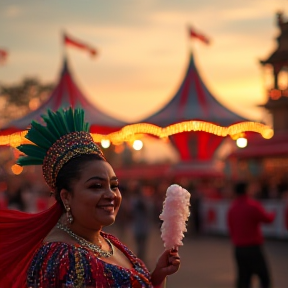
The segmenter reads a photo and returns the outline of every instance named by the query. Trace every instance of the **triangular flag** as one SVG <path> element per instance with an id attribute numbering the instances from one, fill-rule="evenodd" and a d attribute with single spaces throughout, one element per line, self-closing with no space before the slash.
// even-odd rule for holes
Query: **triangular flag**
<path id="1" fill-rule="evenodd" d="M 200 33 L 196 31 L 194 31 L 196 30 L 190 27 L 189 30 L 189 36 L 195 38 L 199 39 L 200 40 L 206 44 L 208 44 L 206 45 L 210 44 L 210 40 L 207 37 Z"/>
<path id="2" fill-rule="evenodd" d="M 8 53 L 7 50 L 1 49 L 0 50 L 0 64 L 5 64 L 5 61 L 6 63 L 8 57 Z"/>
<path id="3" fill-rule="evenodd" d="M 66 34 L 64 34 L 64 43 L 65 45 L 69 45 L 80 49 L 85 50 L 90 53 L 91 56 L 95 56 L 97 53 L 96 49 L 89 45 L 73 38 L 72 38 Z"/>

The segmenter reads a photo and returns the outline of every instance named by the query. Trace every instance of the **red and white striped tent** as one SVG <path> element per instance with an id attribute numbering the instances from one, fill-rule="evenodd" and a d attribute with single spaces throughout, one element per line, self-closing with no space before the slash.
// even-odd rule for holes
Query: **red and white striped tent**
<path id="1" fill-rule="evenodd" d="M 199 120 L 208 122 L 227 127 L 233 124 L 248 120 L 231 111 L 220 103 L 217 100 L 209 91 L 203 82 L 196 67 L 193 55 L 191 52 L 188 68 L 183 82 L 173 98 L 161 109 L 156 113 L 141 121 L 142 122 L 150 123 L 162 127 L 188 120 Z M 206 132 L 184 132 L 170 136 L 173 143 L 177 148 L 183 161 L 189 161 L 193 160 L 204 161 L 208 161 L 212 159 L 215 151 L 223 140 L 223 138 Z"/>
<path id="2" fill-rule="evenodd" d="M 91 123 L 90 132 L 93 133 L 107 134 L 118 130 L 127 124 L 106 114 L 100 110 L 88 100 L 86 96 L 82 93 L 74 81 L 69 69 L 67 59 L 65 58 L 63 63 L 63 67 L 58 84 L 57 84 L 50 97 L 36 110 L 19 119 L 17 119 L 9 123 L 0 130 L 0 135 L 7 135 L 15 132 L 22 131 L 28 128 L 32 120 L 41 121 L 41 115 L 46 114 L 48 108 L 49 110 L 55 111 L 60 108 L 66 108 L 70 107 L 77 108 L 83 108 L 85 111 L 85 120 Z"/>

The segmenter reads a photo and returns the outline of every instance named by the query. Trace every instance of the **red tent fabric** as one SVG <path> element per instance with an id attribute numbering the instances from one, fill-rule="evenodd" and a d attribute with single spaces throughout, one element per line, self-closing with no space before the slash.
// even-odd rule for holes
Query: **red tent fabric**
<path id="1" fill-rule="evenodd" d="M 72 106 L 73 108 L 82 107 L 85 111 L 85 120 L 91 123 L 90 132 L 94 133 L 107 134 L 118 130 L 127 124 L 108 115 L 101 111 L 94 105 L 89 102 L 84 94 L 80 90 L 73 79 L 68 66 L 67 59 L 64 59 L 62 72 L 58 83 L 48 100 L 41 105 L 37 110 L 33 111 L 22 118 L 13 121 L 9 123 L 0 130 L 0 135 L 5 135 L 24 130 L 29 126 L 32 120 L 41 121 L 41 115 L 46 114 L 47 109 L 50 109 L 54 111 L 60 108 L 66 108 Z"/>
<path id="2" fill-rule="evenodd" d="M 199 74 L 195 64 L 193 54 L 191 53 L 188 67 L 183 82 L 173 98 L 161 109 L 154 114 L 141 121 L 164 127 L 187 120 L 201 120 L 217 124 L 223 126 L 228 126 L 243 121 L 248 121 L 248 120 L 231 111 L 216 100 L 216 99 L 209 91 L 203 82 Z M 208 161 L 212 159 L 215 151 L 224 138 L 204 132 L 184 132 L 171 137 L 172 142 L 177 148 L 183 161 L 189 161 L 193 160 Z"/>

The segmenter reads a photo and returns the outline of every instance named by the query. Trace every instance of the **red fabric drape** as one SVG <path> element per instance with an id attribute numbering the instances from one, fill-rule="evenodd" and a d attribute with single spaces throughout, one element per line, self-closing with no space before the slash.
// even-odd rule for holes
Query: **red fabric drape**
<path id="1" fill-rule="evenodd" d="M 197 158 L 200 160 L 211 160 L 212 156 L 213 158 L 213 153 L 209 153 L 211 148 L 209 146 L 209 142 L 211 134 L 204 132 L 198 132 L 197 135 L 198 139 L 198 143 L 197 147 L 198 149 L 198 153 Z"/>
<path id="2" fill-rule="evenodd" d="M 171 139 L 175 144 L 180 154 L 181 160 L 185 161 L 190 160 L 192 160 L 192 156 L 190 153 L 187 143 L 187 133 L 183 132 L 183 133 L 176 134 L 172 136 L 171 135 Z"/>
<path id="3" fill-rule="evenodd" d="M 223 137 L 201 131 L 196 132 L 185 132 L 173 135 L 170 138 L 172 142 L 177 148 L 179 152 L 182 161 L 188 161 L 195 160 L 202 161 L 211 160 L 216 150 L 219 146 L 223 140 Z"/>
<path id="4" fill-rule="evenodd" d="M 1 210 L 0 213 L 0 288 L 22 288 L 26 287 L 26 273 L 30 262 L 36 249 L 41 245 L 42 241 L 49 232 L 56 224 L 62 213 L 62 208 L 58 202 L 49 209 L 40 213 L 34 214 L 30 214 L 18 211 L 6 210 Z"/>

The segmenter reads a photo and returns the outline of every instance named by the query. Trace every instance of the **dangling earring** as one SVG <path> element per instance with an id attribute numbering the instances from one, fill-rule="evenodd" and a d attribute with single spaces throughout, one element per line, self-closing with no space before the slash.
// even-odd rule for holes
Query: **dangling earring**
<path id="1" fill-rule="evenodd" d="M 67 205 L 65 205 L 66 213 L 67 222 L 68 224 L 72 224 L 73 220 L 74 220 L 72 215 L 70 211 L 71 211 L 71 208 Z"/>

